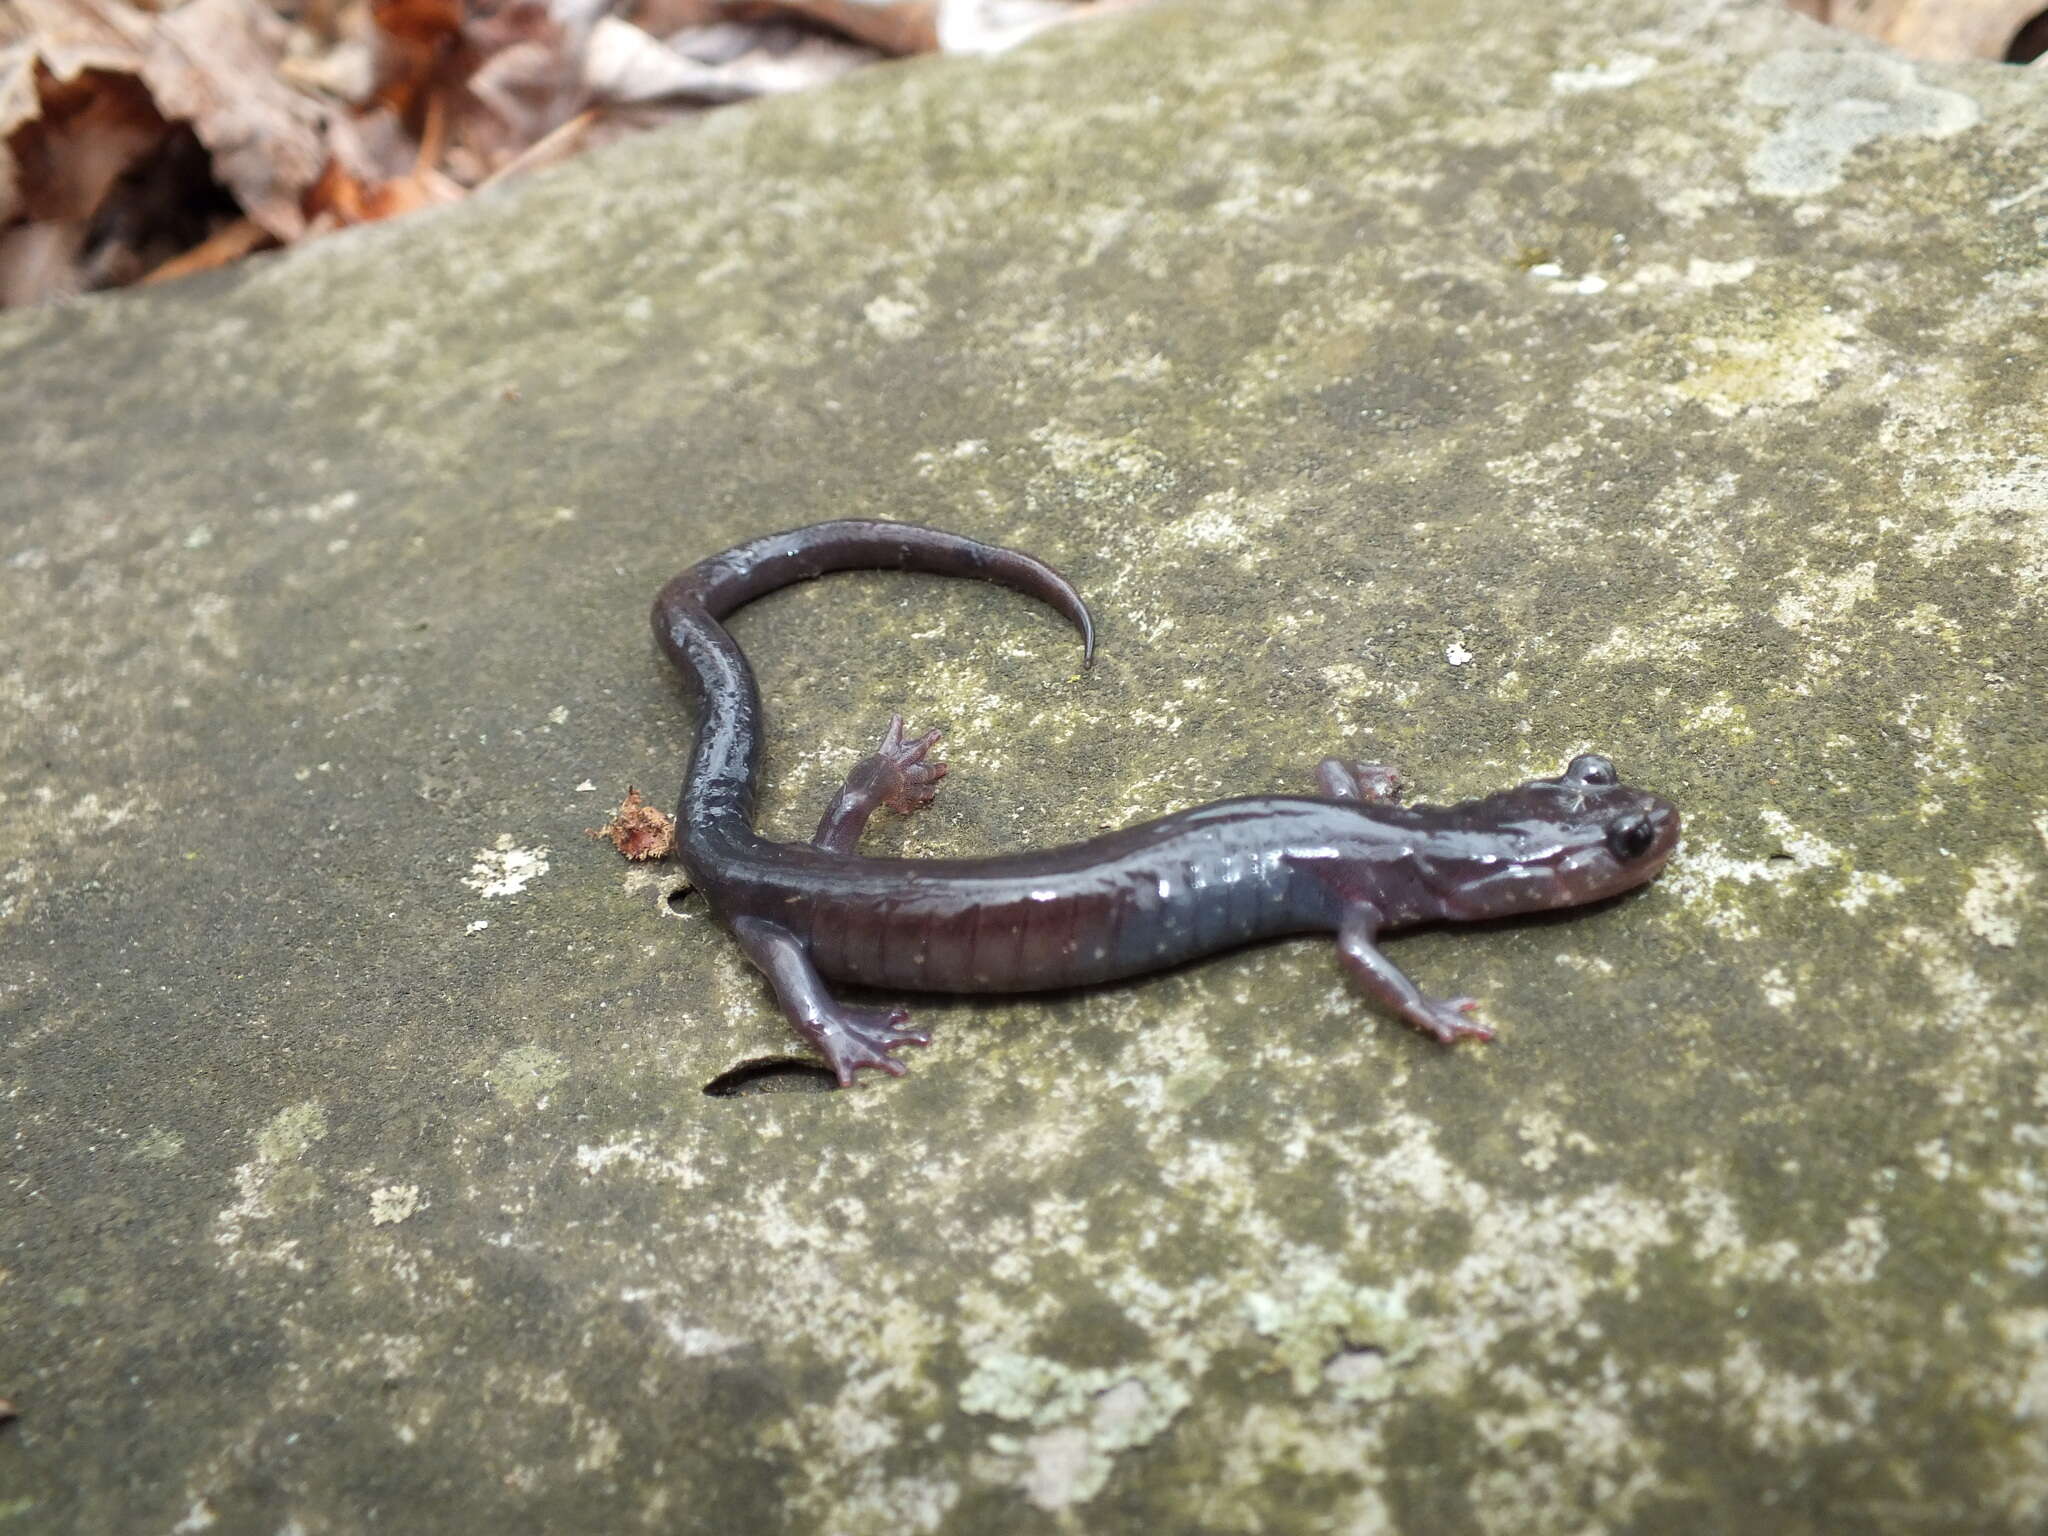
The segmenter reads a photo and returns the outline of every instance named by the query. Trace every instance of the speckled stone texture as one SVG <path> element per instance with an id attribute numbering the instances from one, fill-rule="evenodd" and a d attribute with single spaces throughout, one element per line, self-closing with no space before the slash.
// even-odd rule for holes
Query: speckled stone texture
<path id="1" fill-rule="evenodd" d="M 0 1397 L 0 1532 L 1371 1533 L 2039 1531 L 2048 1520 L 2048 756 L 2042 681 L 2048 610 L 2048 72 L 1909 65 L 1760 3 L 1233 3 L 1069 28 L 995 62 L 917 63 L 641 140 L 433 220 L 362 232 L 204 283 L 0 319 Z M 646 604 L 670 570 L 746 536 L 830 514 L 911 517 L 1017 543 L 1065 567 L 1098 607 L 1102 659 L 1087 675 L 1059 622 L 1011 593 L 915 577 L 834 577 L 740 616 L 772 716 L 763 826 L 796 837 L 894 709 L 951 731 L 938 805 L 868 847 L 928 855 L 1041 845 L 1224 794 L 1306 786 L 1324 752 L 1398 762 L 1427 799 L 1485 792 L 1597 748 L 1688 812 L 1682 855 L 1649 891 L 1576 917 L 1415 936 L 1393 952 L 1433 992 L 1474 991 L 1503 1042 L 1449 1053 L 1372 1014 L 1309 939 L 1094 993 L 920 1007 L 938 1037 L 905 1078 L 828 1094 L 704 1095 L 719 1073 L 796 1047 L 735 947 L 672 884 L 585 837 L 629 784 L 671 798 L 690 716 L 646 637 Z"/>

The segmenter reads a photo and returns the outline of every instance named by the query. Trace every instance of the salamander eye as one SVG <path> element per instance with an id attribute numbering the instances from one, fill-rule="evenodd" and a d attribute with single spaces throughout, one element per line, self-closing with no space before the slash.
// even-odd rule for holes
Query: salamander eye
<path id="1" fill-rule="evenodd" d="M 1570 761 L 1563 777 L 1577 782 L 1598 786 L 1610 786 L 1618 784 L 1619 780 L 1615 766 L 1609 758 L 1596 754 L 1583 754 Z"/>
<path id="2" fill-rule="evenodd" d="M 1654 843 L 1656 835 L 1655 829 L 1648 815 L 1637 813 L 1619 819 L 1607 829 L 1605 840 L 1608 850 L 1618 861 L 1626 863 L 1642 857 Z"/>

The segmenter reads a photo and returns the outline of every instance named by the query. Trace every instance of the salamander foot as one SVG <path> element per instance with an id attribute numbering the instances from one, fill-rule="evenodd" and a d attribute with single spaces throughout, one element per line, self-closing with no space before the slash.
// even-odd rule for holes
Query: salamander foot
<path id="1" fill-rule="evenodd" d="M 836 853 L 854 854 L 869 817 L 882 805 L 906 815 L 932 802 L 938 782 L 947 774 L 947 763 L 927 756 L 943 734 L 936 729 L 906 740 L 902 715 L 896 714 L 876 751 L 856 764 L 822 818 L 812 840 L 814 846 Z"/>
<path id="2" fill-rule="evenodd" d="M 904 1045 L 929 1045 L 929 1033 L 908 1028 L 908 1011 L 900 1007 L 866 1007 L 839 1002 L 826 989 L 802 943 L 786 927 L 760 918 L 744 916 L 732 919 L 730 927 L 755 965 L 766 975 L 786 1018 L 825 1058 L 841 1088 L 851 1086 L 858 1068 L 867 1067 L 900 1077 L 908 1069 L 890 1054 Z"/>
<path id="3" fill-rule="evenodd" d="M 1404 781 L 1397 770 L 1388 765 L 1358 762 L 1330 757 L 1322 760 L 1317 767 L 1317 780 L 1323 794 L 1331 798 L 1359 804 L 1390 804 L 1398 800 L 1404 788 Z"/>
<path id="4" fill-rule="evenodd" d="M 822 1053 L 842 1088 L 852 1086 L 858 1068 L 873 1068 L 894 1076 L 903 1076 L 908 1068 L 891 1054 L 905 1045 L 927 1046 L 931 1040 L 929 1032 L 908 1028 L 909 1012 L 901 1007 L 862 1007 L 835 1003 L 824 1016 L 799 1022 L 799 1028 Z"/>
<path id="5" fill-rule="evenodd" d="M 942 737 L 942 731 L 934 729 L 905 741 L 905 724 L 901 714 L 894 714 L 876 753 L 856 768 L 857 773 L 873 764 L 871 771 L 877 782 L 880 803 L 901 814 L 908 814 L 932 802 L 938 782 L 946 776 L 949 766 L 942 760 L 927 760 L 927 755 Z"/>
<path id="6" fill-rule="evenodd" d="M 1466 1016 L 1478 1006 L 1476 998 L 1460 997 L 1446 1000 L 1424 998 L 1420 1010 L 1407 1015 L 1408 1019 L 1441 1043 L 1450 1045 L 1461 1039 L 1492 1041 L 1497 1037 L 1492 1029 L 1471 1021 Z"/>
<path id="7" fill-rule="evenodd" d="M 1492 1040 L 1495 1032 L 1464 1017 L 1478 1004 L 1471 997 L 1440 1000 L 1427 996 L 1378 949 L 1375 941 L 1383 916 L 1371 903 L 1359 902 L 1345 913 L 1338 930 L 1338 953 L 1343 965 L 1368 993 L 1396 1015 L 1444 1045 L 1453 1044 L 1461 1039 Z"/>

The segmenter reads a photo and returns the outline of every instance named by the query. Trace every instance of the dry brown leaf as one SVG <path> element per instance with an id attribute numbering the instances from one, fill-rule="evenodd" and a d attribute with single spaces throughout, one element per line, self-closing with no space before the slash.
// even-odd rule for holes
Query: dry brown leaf
<path id="1" fill-rule="evenodd" d="M 428 164 L 427 145 L 416 146 L 405 134 L 395 114 L 383 108 L 356 118 L 338 118 L 330 124 L 329 141 L 333 156 L 305 200 L 312 229 L 321 231 L 353 224 L 380 221 L 423 208 L 461 201 L 465 190 Z"/>
<path id="2" fill-rule="evenodd" d="M 985 54 L 999 52 L 1050 26 L 1087 14 L 1090 8 L 1067 0 L 728 0 L 727 13 L 740 18 L 798 17 L 898 55 L 932 52 Z"/>
<path id="3" fill-rule="evenodd" d="M 465 17 L 463 0 L 372 0 L 371 15 L 377 30 L 391 39 L 428 47 L 438 46 L 455 38 L 461 31 Z"/>
<path id="4" fill-rule="evenodd" d="M 0 306 L 204 269 L 266 245 L 461 199 L 472 189 L 713 104 L 814 87 L 889 52 L 993 51 L 1056 21 L 1126 0 L 637 0 L 638 25 L 610 16 L 613 0 L 91 0 L 0 0 Z"/>
<path id="5" fill-rule="evenodd" d="M 800 17 L 896 55 L 907 55 L 934 51 L 938 48 L 940 0 L 733 0 L 724 9 L 734 18 L 758 20 L 775 16 Z"/>
<path id="6" fill-rule="evenodd" d="M 0 307 L 34 304 L 61 297 L 67 297 L 81 291 L 76 274 L 80 231 L 74 226 L 62 224 L 20 224 L 0 232 Z"/>
<path id="7" fill-rule="evenodd" d="M 802 90 L 830 81 L 881 56 L 874 48 L 778 25 L 729 24 L 681 33 L 664 44 L 630 23 L 606 17 L 593 31 L 584 59 L 583 81 L 593 99 L 610 104 L 625 105 L 681 100 L 719 103 Z"/>
<path id="8" fill-rule="evenodd" d="M 343 42 L 365 42 L 373 35 L 374 27 L 370 14 L 371 0 L 284 0 L 273 8 L 292 21 L 293 38 L 287 49 L 292 57 L 307 57 Z"/>
<path id="9" fill-rule="evenodd" d="M 544 5 L 520 3 L 465 28 L 465 40 L 483 58 L 464 83 L 467 102 L 458 97 L 457 120 L 451 127 L 451 139 L 477 158 L 485 175 L 575 116 L 586 103 L 581 78 L 586 30 L 557 20 Z M 462 110 L 470 102 L 482 110 Z"/>
<path id="10" fill-rule="evenodd" d="M 280 77 L 288 84 L 303 90 L 316 92 L 353 105 L 367 105 L 377 88 L 377 56 L 372 42 L 361 39 L 345 39 L 325 48 L 286 56 L 279 66 Z"/>
<path id="11" fill-rule="evenodd" d="M 582 81 L 582 61 L 588 34 L 609 0 L 479 0 L 467 16 L 442 0 L 374 0 L 379 75 L 375 99 L 396 111 L 409 130 L 424 137 L 428 107 L 445 112 L 445 155 L 440 145 L 422 158 L 469 185 L 483 180 L 575 116 L 589 103 Z"/>
<path id="12" fill-rule="evenodd" d="M 13 155 L 5 149 L 6 142 L 17 128 L 40 114 L 40 103 L 36 83 L 37 58 L 33 48 L 23 44 L 11 44 L 0 49 L 0 229 L 12 221 L 21 207 L 18 175 Z"/>
<path id="13" fill-rule="evenodd" d="M 371 0 L 376 89 L 373 100 L 404 118 L 416 116 L 427 93 L 443 84 L 454 68 L 453 57 L 459 49 L 463 13 L 462 0 Z"/>
<path id="14" fill-rule="evenodd" d="M 621 104 L 690 97 L 718 100 L 741 100 L 745 93 L 737 90 L 721 94 L 713 84 L 719 67 L 689 58 L 630 23 L 607 17 L 594 28 L 583 61 L 583 81 L 594 96 L 603 101 Z"/>
<path id="15" fill-rule="evenodd" d="M 117 0 L 0 0 L 0 13 L 9 13 L 22 39 L 33 46 L 44 67 L 60 81 L 70 81 L 87 69 L 137 73 L 151 34 L 151 19 Z"/>
<path id="16" fill-rule="evenodd" d="M 678 31 L 709 25 L 718 20 L 723 9 L 722 0 L 630 0 L 617 13 L 654 37 L 668 38 Z"/>
<path id="17" fill-rule="evenodd" d="M 0 157 L 8 166 L 7 187 L 11 216 L 28 220 L 34 235 L 11 232 L 0 260 L 0 304 L 16 305 L 84 292 L 143 269 L 109 248 L 119 232 L 111 228 L 95 241 L 94 223 L 103 217 L 118 224 L 109 201 L 126 177 L 166 143 L 171 128 L 153 107 L 148 92 L 133 76 L 88 70 L 62 82 L 37 65 L 30 77 L 36 89 L 33 116 L 23 116 L 20 107 Z M 108 260 L 96 266 L 88 259 L 88 245 L 98 245 Z"/>
<path id="18" fill-rule="evenodd" d="M 282 23 L 256 0 L 194 0 L 158 21 L 141 74 L 165 116 L 189 121 L 212 154 L 215 177 L 233 192 L 246 214 L 278 239 L 289 243 L 305 231 L 301 199 L 318 177 L 327 158 L 318 107 L 284 83 L 277 73 L 286 34 Z"/>
<path id="19" fill-rule="evenodd" d="M 1003 51 L 1052 26 L 1089 14 L 1089 8 L 1059 0 L 941 0 L 938 24 L 938 47 L 949 54 L 995 54 Z"/>
<path id="20" fill-rule="evenodd" d="M 2022 28 L 2042 10 L 2043 0 L 1847 0 L 1792 0 L 1796 8 L 1843 29 L 1881 41 L 1911 58 L 1942 61 L 2003 60 Z"/>
<path id="21" fill-rule="evenodd" d="M 39 223 L 89 218 L 119 176 L 162 138 L 168 128 L 143 86 L 131 76 L 86 71 L 66 82 L 38 69 L 33 75 L 38 90 L 35 111 L 7 132 L 16 197 L 21 215 Z"/>
<path id="22" fill-rule="evenodd" d="M 346 172 L 367 183 L 377 183 L 409 172 L 418 163 L 419 145 L 405 130 L 397 115 L 389 109 L 380 108 L 357 114 L 339 114 L 328 121 L 328 146 L 332 157 Z"/>
<path id="23" fill-rule="evenodd" d="M 276 237 L 292 238 L 304 228 L 298 200 L 325 160 L 315 108 L 276 79 L 276 55 L 283 25 L 253 0 L 195 0 L 170 17 L 154 18 L 112 0 L 5 0 L 7 25 L 26 40 L 7 52 L 0 82 L 0 218 L 27 218 L 39 233 L 9 233 L 0 262 L 0 302 L 21 303 L 133 281 L 181 250 L 206 242 L 217 224 L 238 212 L 225 207 L 219 184 L 230 187 L 245 212 Z"/>
<path id="24" fill-rule="evenodd" d="M 445 206 L 462 200 L 467 194 L 464 188 L 430 167 L 422 166 L 412 172 L 363 189 L 359 199 L 356 222 L 377 222 L 431 207 Z"/>
<path id="25" fill-rule="evenodd" d="M 17 217 L 36 219 L 84 217 L 92 206 L 77 207 L 81 187 L 94 187 L 94 202 L 143 145 L 125 141 L 117 148 L 93 143 L 93 127 L 78 103 L 97 94 L 98 86 L 70 95 L 68 116 L 79 121 L 16 141 L 16 133 L 43 117 L 46 87 L 73 85 L 87 70 L 132 75 L 139 67 L 148 25 L 123 6 L 102 7 L 85 0 L 0 0 L 0 33 L 9 43 L 0 53 L 0 228 Z M 38 251 L 30 265 L 43 273 L 53 242 L 41 239 L 20 244 Z M 39 290 L 45 286 L 47 273 L 29 285 Z M 47 212 L 54 202 L 68 211 Z"/>

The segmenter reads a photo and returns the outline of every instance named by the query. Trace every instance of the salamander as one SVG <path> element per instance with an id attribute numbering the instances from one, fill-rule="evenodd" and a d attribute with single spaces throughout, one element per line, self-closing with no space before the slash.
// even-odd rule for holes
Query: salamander
<path id="1" fill-rule="evenodd" d="M 677 847 L 689 882 L 768 980 L 782 1012 L 847 1087 L 861 1067 L 901 1076 L 900 1048 L 930 1042 L 902 1007 L 847 1004 L 828 991 L 827 980 L 887 991 L 988 993 L 1076 987 L 1134 977 L 1259 940 L 1309 932 L 1333 932 L 1342 966 L 1379 1005 L 1442 1043 L 1493 1036 L 1469 1017 L 1473 999 L 1428 997 L 1377 947 L 1382 931 L 1425 923 L 1487 919 L 1595 902 L 1652 880 L 1677 846 L 1681 815 L 1668 800 L 1621 783 L 1610 759 L 1590 752 L 1573 758 L 1562 773 L 1459 804 L 1400 806 L 1398 775 L 1384 766 L 1327 758 L 1317 768 L 1319 795 L 1227 798 L 1063 847 L 986 858 L 872 858 L 856 852 L 866 822 L 883 805 L 903 814 L 931 801 L 946 766 L 930 755 L 941 733 L 910 734 L 895 716 L 877 751 L 854 766 L 807 845 L 769 841 L 752 828 L 762 748 L 762 700 L 749 664 L 721 620 L 759 595 L 835 571 L 872 568 L 971 577 L 1008 587 L 1047 604 L 1079 630 L 1085 666 L 1094 658 L 1094 622 L 1076 589 L 1050 566 L 1019 552 L 914 524 L 841 519 L 753 540 L 689 567 L 662 587 L 652 610 L 657 641 L 694 691 L 700 721 L 678 808 Z"/>

